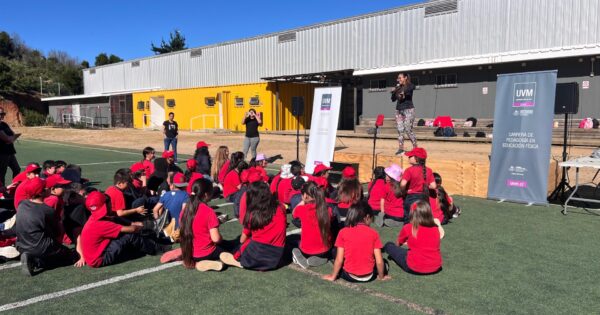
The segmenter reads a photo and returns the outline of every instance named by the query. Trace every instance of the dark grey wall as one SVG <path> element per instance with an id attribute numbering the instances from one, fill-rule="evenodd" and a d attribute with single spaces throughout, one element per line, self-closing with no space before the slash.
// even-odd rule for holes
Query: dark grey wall
<path id="1" fill-rule="evenodd" d="M 431 118 L 441 115 L 450 115 L 455 118 L 466 118 L 471 116 L 479 118 L 493 118 L 496 90 L 496 79 L 498 74 L 558 69 L 558 82 L 578 82 L 580 101 L 579 112 L 574 118 L 593 117 L 600 117 L 600 80 L 598 76 L 591 77 L 591 56 L 582 57 L 583 62 L 579 62 L 579 58 L 569 58 L 529 62 L 523 67 L 521 63 L 495 64 L 489 70 L 487 66 L 477 66 L 429 70 L 425 71 L 411 72 L 411 76 L 418 78 L 419 88 L 415 90 L 413 99 L 415 104 L 417 118 Z M 395 113 L 395 103 L 391 103 L 389 90 L 394 86 L 397 73 L 381 74 L 362 77 L 363 87 L 363 117 L 371 118 L 384 113 L 388 118 Z M 442 88 L 435 88 L 436 74 L 457 74 L 458 82 L 456 87 Z M 385 91 L 374 91 L 369 89 L 370 80 L 386 79 L 388 87 Z M 600 75 L 600 58 L 596 58 L 594 66 L 597 75 Z M 582 89 L 582 81 L 590 81 L 590 89 Z M 482 92 L 483 87 L 488 87 L 488 94 L 484 96 Z"/>

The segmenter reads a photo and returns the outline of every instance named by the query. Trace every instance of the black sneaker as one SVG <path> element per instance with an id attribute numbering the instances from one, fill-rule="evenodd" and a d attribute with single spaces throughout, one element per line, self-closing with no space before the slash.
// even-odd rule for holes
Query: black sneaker
<path id="1" fill-rule="evenodd" d="M 21 265 L 21 273 L 24 275 L 29 276 L 33 276 L 39 272 L 39 268 L 36 268 L 36 265 L 35 258 L 26 253 L 22 253 L 20 257 Z"/>
<path id="2" fill-rule="evenodd" d="M 402 149 L 398 149 L 398 151 L 394 154 L 396 155 L 400 155 L 404 153 L 405 151 Z"/>

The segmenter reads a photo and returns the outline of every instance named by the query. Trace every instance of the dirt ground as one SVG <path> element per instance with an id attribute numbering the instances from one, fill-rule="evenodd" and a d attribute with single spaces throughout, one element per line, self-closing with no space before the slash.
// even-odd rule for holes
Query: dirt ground
<path id="1" fill-rule="evenodd" d="M 19 127 L 14 130 L 23 133 L 23 139 L 35 139 L 93 145 L 132 149 L 137 148 L 141 151 L 146 146 L 152 146 L 160 153 L 163 148 L 162 131 L 130 129 L 88 130 L 35 127 Z M 488 156 L 491 152 L 491 143 L 459 143 L 423 141 L 418 143 L 428 151 L 429 159 L 483 162 L 488 161 Z M 220 145 L 227 145 L 231 152 L 241 150 L 244 135 L 240 133 L 203 133 L 182 131 L 179 136 L 178 147 L 178 152 L 185 154 L 193 154 L 196 142 L 202 140 L 211 144 L 210 150 L 213 155 Z M 296 156 L 296 135 L 279 135 L 261 134 L 261 141 L 257 150 L 269 156 L 281 154 L 285 161 L 295 160 Z M 338 138 L 336 145 L 338 151 L 368 154 L 372 152 L 372 139 Z M 376 152 L 393 155 L 397 148 L 397 142 L 393 140 L 378 140 Z M 570 158 L 587 156 L 593 151 L 594 147 L 570 147 Z M 303 135 L 300 138 L 300 160 L 304 161 L 306 157 L 306 146 Z M 552 155 L 554 159 L 561 160 L 562 146 L 552 146 Z M 589 181 L 595 172 L 587 171 L 582 173 L 583 179 Z"/>

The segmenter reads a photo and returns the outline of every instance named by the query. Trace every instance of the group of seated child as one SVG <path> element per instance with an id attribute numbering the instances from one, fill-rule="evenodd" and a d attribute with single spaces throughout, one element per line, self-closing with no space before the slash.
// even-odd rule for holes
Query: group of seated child
<path id="1" fill-rule="evenodd" d="M 440 244 L 444 234 L 442 226 L 461 212 L 441 185 L 441 177 L 426 166 L 427 152 L 420 147 L 406 153 L 411 166 L 404 170 L 394 163 L 387 168 L 377 167 L 373 172 L 373 179 L 364 193 L 355 170 L 349 166 L 342 171 L 339 183 L 332 182 L 331 167 L 316 165 L 312 174 L 307 174 L 302 163 L 295 161 L 282 165 L 279 173 L 270 178 L 265 167 L 274 160 L 261 153 L 247 162 L 242 152 L 229 153 L 228 147 L 220 146 L 212 159 L 206 142 L 198 141 L 193 159 L 186 160 L 184 172 L 174 161 L 174 152 L 166 151 L 157 159 L 153 148 L 147 147 L 142 151 L 143 159 L 127 168 L 116 170 L 112 184 L 102 192 L 92 187 L 87 179 L 83 178 L 80 167 L 60 161 L 45 161 L 42 166 L 31 162 L 22 173 L 15 176 L 11 184 L 1 189 L 0 230 L 0 255 L 8 259 L 21 258 L 23 274 L 34 275 L 42 271 L 68 265 L 102 267 L 145 255 L 162 254 L 161 263 L 181 260 L 184 266 L 202 271 L 223 270 L 226 265 L 247 269 L 264 271 L 276 269 L 290 261 L 304 268 L 323 265 L 332 259 L 333 271 L 322 278 L 333 281 L 340 277 L 352 283 L 389 279 L 387 262 L 383 257 L 384 252 L 407 273 L 421 275 L 434 274 L 442 270 Z M 234 215 L 241 226 L 239 240 L 224 240 L 219 231 L 219 226 L 230 218 L 217 212 L 208 202 L 221 196 L 233 204 Z M 400 228 L 397 241 L 383 244 L 377 231 L 369 226 L 373 223 L 379 227 Z M 291 223 L 300 229 L 299 241 L 287 236 L 288 212 L 292 217 Z M 180 243 L 179 248 L 172 249 L 173 243 Z"/>

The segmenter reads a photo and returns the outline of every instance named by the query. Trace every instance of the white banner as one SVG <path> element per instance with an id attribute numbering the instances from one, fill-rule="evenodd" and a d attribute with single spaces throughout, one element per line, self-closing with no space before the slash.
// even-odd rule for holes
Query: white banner
<path id="1" fill-rule="evenodd" d="M 305 165 L 305 171 L 311 175 L 315 166 L 321 164 L 328 166 L 333 159 L 335 147 L 341 100 L 342 87 L 327 87 L 323 88 L 315 88 L 313 107 L 307 157 Z"/>

